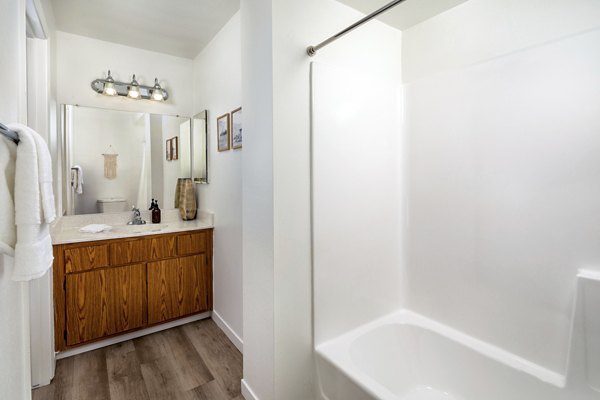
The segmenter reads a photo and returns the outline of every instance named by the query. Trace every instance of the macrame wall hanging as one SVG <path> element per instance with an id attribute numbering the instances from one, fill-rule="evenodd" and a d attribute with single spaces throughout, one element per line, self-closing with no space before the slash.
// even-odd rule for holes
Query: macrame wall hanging
<path id="1" fill-rule="evenodd" d="M 104 177 L 108 179 L 112 179 L 116 178 L 117 170 L 117 158 L 118 154 L 114 153 L 112 149 L 112 144 L 106 152 L 102 154 L 104 158 Z"/>

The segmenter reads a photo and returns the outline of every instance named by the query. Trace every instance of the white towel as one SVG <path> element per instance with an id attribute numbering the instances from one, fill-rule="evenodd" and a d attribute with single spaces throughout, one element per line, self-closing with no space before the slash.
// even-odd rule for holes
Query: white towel
<path id="1" fill-rule="evenodd" d="M 25 126 L 18 124 L 13 124 L 8 126 L 19 134 L 20 142 L 17 148 L 15 168 L 14 200 L 15 208 L 15 222 L 17 229 L 17 237 L 15 249 L 15 263 L 12 279 L 18 281 L 24 281 L 42 277 L 52 265 L 53 258 L 51 238 L 48 224 L 55 219 L 54 199 L 52 188 L 52 171 L 51 158 L 47 146 L 42 138 L 36 132 Z"/>
<path id="2" fill-rule="evenodd" d="M 78 165 L 74 165 L 71 170 L 72 175 L 71 178 L 71 184 L 77 194 L 83 194 L 83 172 L 82 167 Z"/>
<path id="3" fill-rule="evenodd" d="M 16 239 L 15 213 L 14 208 L 14 183 L 15 165 L 17 148 L 16 144 L 9 140 L 0 138 L 0 254 L 5 254 L 13 258 Z"/>
<path id="4" fill-rule="evenodd" d="M 41 197 L 44 220 L 47 224 L 52 223 L 56 217 L 55 201 L 53 191 L 53 180 L 52 161 L 48 146 L 45 140 L 36 132 L 25 126 L 20 125 L 22 128 L 29 130 L 35 141 L 38 159 L 38 177 L 40 188 Z"/>
<path id="5" fill-rule="evenodd" d="M 112 228 L 112 226 L 104 224 L 91 224 L 83 227 L 79 229 L 79 232 L 86 233 L 97 233 L 105 231 L 110 231 Z"/>

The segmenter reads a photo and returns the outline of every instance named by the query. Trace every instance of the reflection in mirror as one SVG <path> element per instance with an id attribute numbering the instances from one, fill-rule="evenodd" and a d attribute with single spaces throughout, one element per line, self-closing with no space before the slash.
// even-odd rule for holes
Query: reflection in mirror
<path id="1" fill-rule="evenodd" d="M 207 145 L 208 142 L 207 137 L 207 131 L 208 111 L 204 110 L 194 116 L 192 121 L 193 131 L 192 144 L 193 142 L 193 163 L 192 174 L 194 182 L 208 184 L 208 161 L 207 156 L 208 152 Z"/>
<path id="2" fill-rule="evenodd" d="M 64 210 L 65 215 L 129 211 L 134 206 L 143 209 L 148 208 L 152 198 L 157 199 L 161 208 L 173 208 L 177 178 L 189 178 L 191 174 L 191 123 L 189 118 L 154 114 L 119 111 L 67 105 L 62 108 L 64 154 L 62 158 Z"/>

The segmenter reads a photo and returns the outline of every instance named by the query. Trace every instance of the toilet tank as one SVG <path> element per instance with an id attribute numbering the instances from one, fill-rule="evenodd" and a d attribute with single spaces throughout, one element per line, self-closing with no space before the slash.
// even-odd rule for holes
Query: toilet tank
<path id="1" fill-rule="evenodd" d="M 105 198 L 97 200 L 97 209 L 99 213 L 112 213 L 128 211 L 127 203 L 126 199 L 122 198 Z"/>

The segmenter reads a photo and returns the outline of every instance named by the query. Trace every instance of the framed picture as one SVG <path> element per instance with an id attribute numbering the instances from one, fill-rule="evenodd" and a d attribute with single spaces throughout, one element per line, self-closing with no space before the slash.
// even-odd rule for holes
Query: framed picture
<path id="1" fill-rule="evenodd" d="M 231 112 L 232 126 L 232 149 L 238 149 L 242 148 L 242 107 L 240 107 Z"/>
<path id="2" fill-rule="evenodd" d="M 219 152 L 229 150 L 230 148 L 230 114 L 228 113 L 217 118 L 217 130 L 218 150 Z"/>
<path id="3" fill-rule="evenodd" d="M 167 161 L 171 161 L 172 159 L 172 143 L 171 145 L 172 139 L 167 139 L 166 142 L 166 159 Z"/>
<path id="4" fill-rule="evenodd" d="M 171 143 L 171 160 L 178 160 L 178 136 L 176 136 L 170 139 Z"/>

